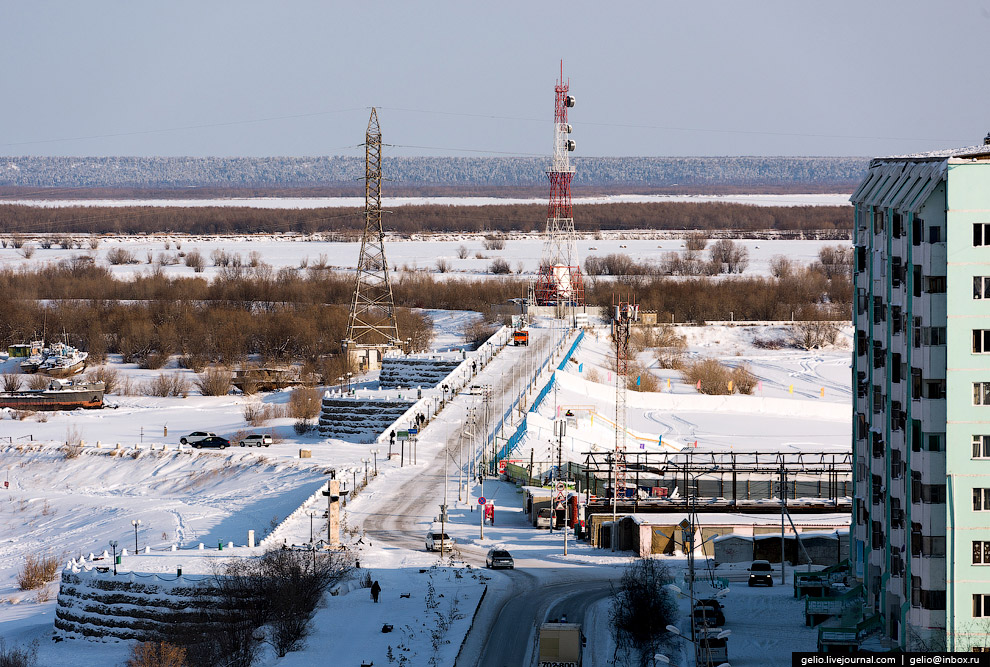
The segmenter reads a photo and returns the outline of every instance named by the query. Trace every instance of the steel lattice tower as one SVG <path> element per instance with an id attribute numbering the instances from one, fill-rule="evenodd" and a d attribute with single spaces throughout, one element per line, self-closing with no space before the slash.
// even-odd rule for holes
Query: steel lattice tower
<path id="1" fill-rule="evenodd" d="M 569 81 L 564 81 L 561 61 L 561 76 L 555 87 L 554 151 L 551 167 L 547 172 L 550 188 L 546 235 L 539 273 L 534 294 L 537 305 L 584 305 L 584 291 L 573 221 L 571 191 L 574 167 L 569 164 L 569 153 L 575 149 L 575 142 L 568 138 L 572 128 L 567 121 L 568 108 L 574 107 L 575 99 L 569 95 Z"/>
<path id="2" fill-rule="evenodd" d="M 613 490 L 613 513 L 617 504 L 619 489 L 625 494 L 626 468 L 626 440 L 627 392 L 630 330 L 631 322 L 638 319 L 638 304 L 620 301 L 614 302 L 612 324 L 612 337 L 616 352 L 615 359 L 616 372 L 615 441 L 614 459 L 615 473 L 615 486 Z"/>
<path id="3" fill-rule="evenodd" d="M 400 347 L 393 296 L 384 246 L 384 234 L 382 222 L 382 136 L 375 108 L 372 108 L 366 136 L 366 164 L 365 223 L 356 275 L 355 287 L 344 344 L 346 352 L 354 353 L 354 349 L 371 348 L 387 349 Z"/>

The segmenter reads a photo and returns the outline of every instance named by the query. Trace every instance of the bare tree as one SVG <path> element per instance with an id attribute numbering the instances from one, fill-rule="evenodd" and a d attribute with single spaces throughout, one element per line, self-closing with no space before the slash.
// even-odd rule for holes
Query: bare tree
<path id="1" fill-rule="evenodd" d="M 653 663 L 653 656 L 662 649 L 676 646 L 666 627 L 676 622 L 678 613 L 676 601 L 666 586 L 673 581 L 669 566 L 659 559 L 644 558 L 630 565 L 624 573 L 617 588 L 612 588 L 610 620 L 618 654 L 620 649 L 638 656 L 636 663 L 641 667 L 650 667 Z"/>
<path id="2" fill-rule="evenodd" d="M 460 245 L 457 250 L 457 255 L 458 259 L 466 259 L 468 256 L 468 249 L 464 245 Z"/>

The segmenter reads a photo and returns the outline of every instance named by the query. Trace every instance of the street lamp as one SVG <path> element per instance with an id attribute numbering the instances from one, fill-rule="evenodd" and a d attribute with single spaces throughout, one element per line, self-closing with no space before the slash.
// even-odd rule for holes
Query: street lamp
<path id="1" fill-rule="evenodd" d="M 109 544 L 112 548 L 113 552 L 113 564 L 114 574 L 116 577 L 117 571 L 117 559 L 116 552 L 118 544 L 118 541 L 114 540 L 109 542 Z"/>
<path id="2" fill-rule="evenodd" d="M 363 458 L 360 460 L 364 463 L 365 471 L 364 480 L 364 484 L 367 485 L 368 481 L 368 463 L 371 461 L 367 458 Z"/>
<path id="3" fill-rule="evenodd" d="M 316 512 L 314 511 L 307 512 L 311 520 L 311 529 L 310 544 L 313 544 L 314 540 L 314 534 L 313 523 Z"/>
<path id="4" fill-rule="evenodd" d="M 373 454 L 374 460 L 374 476 L 377 477 L 377 454 L 380 450 L 376 448 L 372 448 L 371 453 Z"/>
<path id="5" fill-rule="evenodd" d="M 136 519 L 131 521 L 132 526 L 134 527 L 135 537 L 135 546 L 134 550 L 135 556 L 138 552 L 138 529 L 141 524 L 142 523 L 140 519 Z"/>

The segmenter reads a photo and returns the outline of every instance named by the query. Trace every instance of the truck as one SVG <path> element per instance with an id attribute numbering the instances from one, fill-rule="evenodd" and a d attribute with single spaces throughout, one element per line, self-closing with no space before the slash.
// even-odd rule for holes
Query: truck
<path id="1" fill-rule="evenodd" d="M 513 345 L 518 346 L 522 345 L 527 347 L 529 343 L 529 334 L 528 330 L 524 329 L 518 329 L 513 332 Z"/>
<path id="2" fill-rule="evenodd" d="M 547 622 L 540 626 L 538 667 L 580 667 L 582 663 L 582 651 L 584 640 L 580 624 L 563 622 Z"/>

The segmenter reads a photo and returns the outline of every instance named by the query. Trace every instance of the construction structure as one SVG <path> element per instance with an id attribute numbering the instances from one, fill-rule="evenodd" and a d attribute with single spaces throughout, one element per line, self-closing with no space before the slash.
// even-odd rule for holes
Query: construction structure
<path id="1" fill-rule="evenodd" d="M 377 370 L 387 352 L 401 348 L 396 319 L 393 295 L 384 245 L 384 233 L 382 221 L 382 136 L 375 107 L 372 109 L 366 136 L 366 169 L 365 222 L 356 274 L 355 285 L 346 334 L 342 347 L 349 365 L 364 370 Z"/>
<path id="2" fill-rule="evenodd" d="M 533 299 L 537 307 L 554 307 L 557 318 L 565 316 L 568 307 L 584 306 L 584 289 L 576 242 L 572 209 L 571 184 L 574 174 L 574 167 L 569 164 L 569 153 L 577 147 L 570 137 L 572 128 L 567 119 L 568 109 L 574 106 L 575 98 L 569 94 L 569 81 L 564 81 L 561 62 L 561 76 L 555 87 L 554 151 L 551 166 L 547 172 L 550 188 L 546 235 L 538 277 L 533 292 Z"/>
<path id="3" fill-rule="evenodd" d="M 630 329 L 631 323 L 638 318 L 638 304 L 620 300 L 613 304 L 612 337 L 616 352 L 615 357 L 615 388 L 616 392 L 615 407 L 615 446 L 612 461 L 614 469 L 613 504 L 613 515 L 616 514 L 620 490 L 624 499 L 626 492 L 626 412 Z"/>

